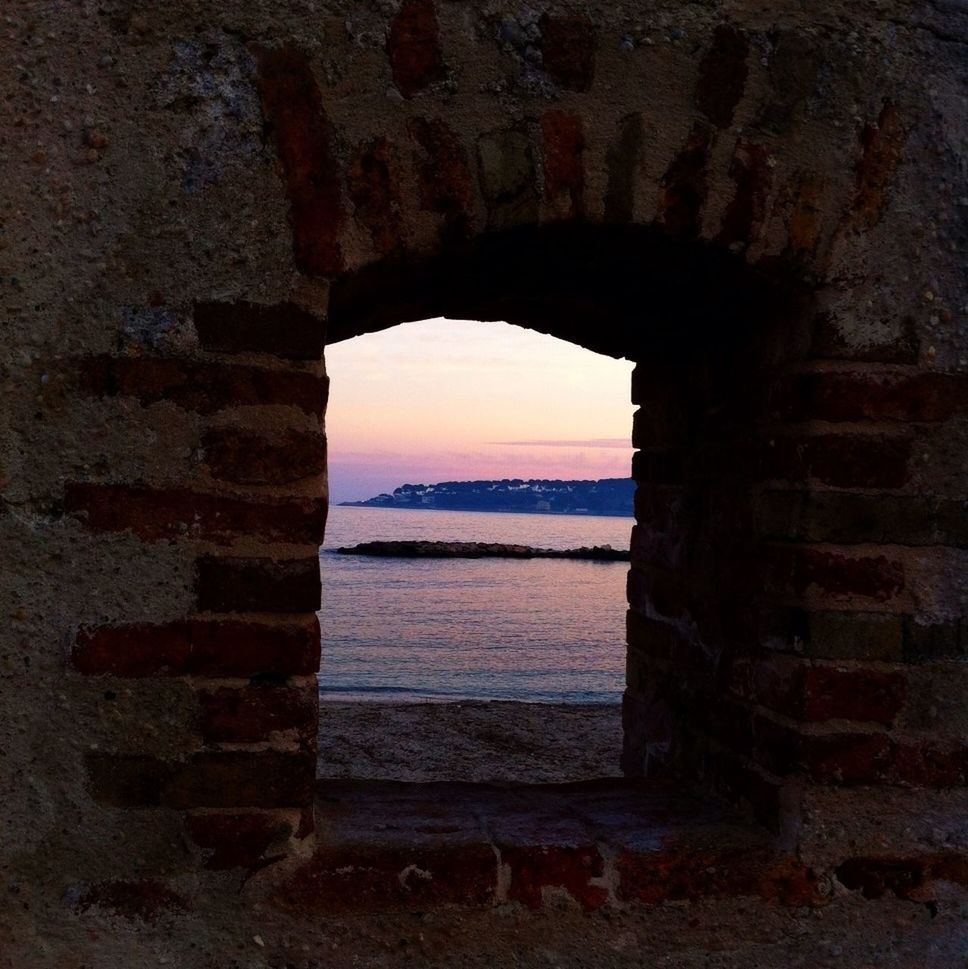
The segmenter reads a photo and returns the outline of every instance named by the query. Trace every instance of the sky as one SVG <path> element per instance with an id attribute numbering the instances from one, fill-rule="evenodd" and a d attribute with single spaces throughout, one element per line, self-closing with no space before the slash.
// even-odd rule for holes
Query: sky
<path id="1" fill-rule="evenodd" d="M 627 477 L 630 471 L 632 406 L 629 399 L 632 362 L 602 356 L 558 339 L 504 323 L 437 319 L 405 324 L 326 347 L 326 358 L 331 387 L 327 418 L 330 496 L 333 502 L 362 500 L 411 482 L 429 484 L 447 480 Z"/>

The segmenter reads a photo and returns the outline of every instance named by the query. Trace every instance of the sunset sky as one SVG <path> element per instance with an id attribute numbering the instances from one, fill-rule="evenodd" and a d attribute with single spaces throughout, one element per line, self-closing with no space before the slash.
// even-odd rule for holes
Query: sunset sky
<path id="1" fill-rule="evenodd" d="M 331 501 L 364 499 L 406 483 L 497 478 L 592 478 L 628 476 L 631 456 L 630 362 L 601 356 L 554 338 L 511 325 L 438 319 L 408 324 L 336 344 L 325 350 L 332 390 L 327 415 Z"/>

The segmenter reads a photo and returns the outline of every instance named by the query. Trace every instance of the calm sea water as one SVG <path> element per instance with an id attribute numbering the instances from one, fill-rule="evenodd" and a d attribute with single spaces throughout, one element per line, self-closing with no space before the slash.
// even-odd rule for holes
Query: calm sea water
<path id="1" fill-rule="evenodd" d="M 503 699 L 555 702 L 618 702 L 624 684 L 624 632 L 626 564 L 560 560 L 457 559 L 411 560 L 336 555 L 331 549 L 364 541 L 404 539 L 503 542 L 558 548 L 608 544 L 627 549 L 632 522 L 631 518 L 404 510 L 336 506 L 331 509 L 324 546 L 320 553 L 323 589 L 321 689 L 324 697 L 344 699 L 407 700 Z"/>

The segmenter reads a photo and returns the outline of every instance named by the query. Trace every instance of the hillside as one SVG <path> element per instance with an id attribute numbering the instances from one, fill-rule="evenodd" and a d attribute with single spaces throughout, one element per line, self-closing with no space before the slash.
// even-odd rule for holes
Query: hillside
<path id="1" fill-rule="evenodd" d="M 354 506 L 481 511 L 632 516 L 634 483 L 631 479 L 616 478 L 596 480 L 579 480 L 513 479 L 470 481 L 452 481 L 435 484 L 404 484 L 389 494 L 382 494 L 363 501 L 341 503 Z"/>

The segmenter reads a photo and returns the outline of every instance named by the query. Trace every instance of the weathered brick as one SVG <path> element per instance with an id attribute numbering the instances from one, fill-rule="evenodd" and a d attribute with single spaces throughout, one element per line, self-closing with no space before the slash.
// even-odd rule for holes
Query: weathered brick
<path id="1" fill-rule="evenodd" d="M 762 492 L 756 499 L 756 527 L 758 535 L 779 539 L 846 544 L 946 545 L 960 547 L 968 546 L 968 537 L 962 521 L 964 517 L 963 501 L 919 496 L 778 490 Z"/>
<path id="2" fill-rule="evenodd" d="M 187 900 L 162 882 L 154 879 L 138 879 L 134 880 L 116 880 L 97 883 L 83 892 L 74 905 L 75 910 L 82 913 L 94 908 L 109 911 L 124 918 L 153 922 L 165 913 L 189 911 L 190 906 Z"/>
<path id="3" fill-rule="evenodd" d="M 573 845 L 545 844 L 531 845 L 498 845 L 502 865 L 508 866 L 509 873 L 508 898 L 534 910 L 541 909 L 543 902 L 544 888 L 564 889 L 586 911 L 592 911 L 601 907 L 608 899 L 608 890 L 600 884 L 591 884 L 592 879 L 600 879 L 604 872 L 604 863 L 596 844 L 591 843 Z"/>
<path id="4" fill-rule="evenodd" d="M 940 788 L 968 786 L 968 746 L 957 743 L 946 743 L 930 738 L 921 737 L 899 741 L 896 748 L 892 778 L 895 782 L 912 786 Z"/>
<path id="5" fill-rule="evenodd" d="M 643 122 L 641 113 L 631 113 L 620 119 L 617 138 L 608 148 L 606 159 L 608 176 L 604 208 L 604 218 L 607 223 L 627 223 L 633 220 L 635 209 L 637 177 L 644 138 Z"/>
<path id="6" fill-rule="evenodd" d="M 95 802 L 115 807 L 154 806 L 160 804 L 162 790 L 173 772 L 170 765 L 153 757 L 144 755 L 118 755 L 103 753 L 89 752 L 85 757 L 88 780 L 88 789 Z"/>
<path id="7" fill-rule="evenodd" d="M 222 612 L 277 612 L 286 613 L 315 612 L 319 609 L 321 592 L 319 556 L 279 560 L 264 558 L 252 559 L 212 557 L 200 558 L 197 564 L 196 594 L 198 608 L 203 611 Z"/>
<path id="8" fill-rule="evenodd" d="M 134 623 L 111 626 L 84 627 L 79 632 L 72 653 L 73 666 L 86 675 L 110 675 L 123 677 L 172 676 L 248 677 L 265 674 L 279 676 L 312 674 L 319 668 L 320 632 L 316 615 L 283 622 L 241 621 L 234 619 L 193 619 L 160 624 Z"/>
<path id="9" fill-rule="evenodd" d="M 788 238 L 784 256 L 798 263 L 808 263 L 813 256 L 819 244 L 823 225 L 822 216 L 822 206 L 828 192 L 825 178 L 814 173 L 798 171 L 787 188 L 786 223 Z"/>
<path id="10" fill-rule="evenodd" d="M 884 103 L 876 123 L 866 125 L 861 135 L 862 155 L 857 167 L 857 181 L 856 194 L 852 204 L 853 212 L 850 224 L 855 227 L 870 228 L 878 222 L 886 203 L 886 194 L 902 154 L 907 135 L 896 105 L 888 101 Z"/>
<path id="11" fill-rule="evenodd" d="M 577 216 L 583 213 L 584 173 L 583 154 L 585 143 L 580 116 L 563 111 L 549 111 L 541 117 L 544 160 L 545 196 L 552 201 L 566 195 L 569 200 L 568 216 Z"/>
<path id="12" fill-rule="evenodd" d="M 183 763 L 174 765 L 161 790 L 161 803 L 165 806 L 183 809 L 197 807 L 225 808 L 240 807 L 270 808 L 300 806 L 312 800 L 315 777 L 315 751 L 292 753 L 267 750 L 258 752 L 213 752 L 196 754 Z"/>
<path id="13" fill-rule="evenodd" d="M 285 857 L 285 842 L 294 835 L 290 822 L 271 814 L 250 812 L 242 813 L 205 813 L 191 813 L 186 820 L 186 828 L 191 839 L 206 852 L 204 866 L 211 870 L 225 870 L 235 868 L 246 868 L 252 871 Z M 269 852 L 275 846 L 278 850 Z"/>
<path id="14" fill-rule="evenodd" d="M 179 358 L 117 357 L 104 355 L 82 358 L 79 365 L 80 388 L 86 393 L 97 396 L 127 396 L 136 398 L 146 405 L 163 402 L 207 414 L 229 407 L 253 405 L 273 405 L 292 406 L 314 415 L 323 414 L 328 396 L 328 380 L 325 376 L 305 371 L 268 369 L 251 366 L 216 363 L 201 363 Z"/>
<path id="15" fill-rule="evenodd" d="M 915 897 L 919 901 L 923 900 L 923 887 L 934 880 L 968 886 L 968 860 L 962 855 L 952 852 L 927 854 L 914 857 L 866 856 L 853 857 L 842 863 L 836 870 L 837 877 L 845 887 L 851 890 L 860 890 L 865 898 L 876 899 L 890 892 L 901 898 Z"/>
<path id="16" fill-rule="evenodd" d="M 297 305 L 288 302 L 269 305 L 240 301 L 228 302 L 197 302 L 194 307 L 194 320 L 200 345 L 204 350 L 226 353 L 265 353 L 292 360 L 317 360 L 321 358 L 325 342 L 325 321 Z"/>
<path id="17" fill-rule="evenodd" d="M 902 488 L 910 479 L 911 440 L 910 436 L 858 434 L 821 434 L 808 436 L 776 436 L 760 452 L 759 475 L 764 479 L 784 479 L 796 481 L 816 481 L 835 487 L 884 488 Z"/>
<path id="18" fill-rule="evenodd" d="M 279 432 L 267 434 L 248 430 L 243 427 L 210 427 L 204 434 L 202 443 L 205 463 L 214 478 L 241 484 L 286 484 L 323 474 L 326 469 L 326 440 L 322 433 L 309 433 L 289 428 Z"/>
<path id="19" fill-rule="evenodd" d="M 200 728 L 203 739 L 210 743 L 255 743 L 270 739 L 275 732 L 294 731 L 298 739 L 306 746 L 314 741 L 318 727 L 319 697 L 316 681 L 304 686 L 282 686 L 259 682 L 243 687 L 226 687 L 199 692 L 200 716 Z"/>
<path id="20" fill-rule="evenodd" d="M 720 24 L 714 31 L 712 44 L 705 54 L 700 64 L 696 96 L 697 106 L 717 128 L 727 128 L 732 122 L 735 109 L 743 95 L 748 73 L 747 61 L 749 49 L 749 43 L 744 33 L 730 24 Z"/>
<path id="21" fill-rule="evenodd" d="M 706 200 L 707 188 L 706 168 L 710 146 L 710 134 L 707 127 L 697 124 L 692 129 L 683 148 L 671 163 L 661 181 L 662 190 L 659 201 L 656 221 L 663 226 L 670 235 L 678 237 L 693 237 L 699 234 L 702 210 Z"/>
<path id="22" fill-rule="evenodd" d="M 884 555 L 846 554 L 808 546 L 776 546 L 763 553 L 762 563 L 765 567 L 764 578 L 767 587 L 780 594 L 793 593 L 796 597 L 825 596 L 831 602 L 863 600 L 885 603 L 899 597 L 905 589 L 905 576 L 903 563 L 890 559 Z"/>
<path id="23" fill-rule="evenodd" d="M 154 489 L 147 486 L 69 482 L 65 487 L 65 508 L 68 513 L 85 516 L 87 527 L 100 531 L 131 531 L 147 541 L 180 539 L 184 538 L 225 543 L 244 536 L 279 542 L 319 544 L 322 540 L 328 503 L 322 498 L 264 498 L 253 500 L 193 491 L 185 488 Z"/>
<path id="24" fill-rule="evenodd" d="M 891 725 L 903 706 L 907 693 L 907 679 L 902 673 L 816 665 L 802 667 L 802 698 L 800 715 L 807 721 L 821 721 L 831 719 L 842 719 L 874 722 Z"/>
<path id="25" fill-rule="evenodd" d="M 772 170 L 768 163 L 769 153 L 766 146 L 739 140 L 728 173 L 735 184 L 735 192 L 724 213 L 717 242 L 723 246 L 748 245 L 756 236 L 766 216 L 766 203 L 772 183 Z"/>
<path id="26" fill-rule="evenodd" d="M 345 219 L 341 186 L 341 173 L 331 146 L 330 124 L 324 110 L 319 89 L 305 53 L 288 45 L 272 49 L 257 48 L 258 84 L 266 123 L 282 165 L 290 208 L 295 262 L 301 271 L 311 275 L 331 275 L 342 271 L 343 261 L 340 238 Z"/>
<path id="27" fill-rule="evenodd" d="M 288 911 L 332 913 L 362 912 L 368 915 L 390 909 L 425 909 L 434 905 L 483 906 L 493 902 L 497 887 L 497 860 L 490 844 L 482 839 L 472 843 L 417 844 L 408 848 L 366 844 L 327 846 L 325 841 L 317 847 L 311 859 L 299 867 L 281 887 L 274 899 L 276 905 Z M 431 878 L 421 877 L 423 872 L 433 873 Z"/>
<path id="28" fill-rule="evenodd" d="M 399 249 L 403 241 L 400 227 L 399 204 L 399 175 L 396 169 L 395 158 L 391 144 L 385 137 L 380 137 L 359 145 L 350 162 L 347 172 L 347 183 L 350 200 L 354 204 L 355 218 L 367 228 L 378 254 L 387 255 Z"/>
<path id="29" fill-rule="evenodd" d="M 418 93 L 443 77 L 444 68 L 435 3 L 431 0 L 404 0 L 390 25 L 387 48 L 394 83 L 404 98 L 411 99 Z"/>
<path id="30" fill-rule="evenodd" d="M 889 737 L 878 734 L 840 734 L 819 736 L 805 736 L 800 743 L 800 758 L 811 778 L 820 783 L 848 786 L 882 783 L 889 779 L 894 749 Z"/>
<path id="31" fill-rule="evenodd" d="M 440 213 L 445 216 L 445 234 L 459 237 L 467 233 L 473 210 L 473 178 L 466 152 L 454 131 L 441 119 L 417 118 L 410 122 L 409 130 L 427 156 L 418 162 L 418 176 L 421 207 L 428 211 Z"/>
<path id="32" fill-rule="evenodd" d="M 835 422 L 872 420 L 940 422 L 968 411 L 968 375 L 950 373 L 901 371 L 893 370 L 881 372 L 849 372 L 831 371 L 800 373 L 775 384 L 770 399 L 770 410 L 776 419 L 787 421 L 821 420 Z"/>
<path id="33" fill-rule="evenodd" d="M 553 81 L 568 90 L 582 92 L 590 89 L 594 78 L 595 62 L 595 28 L 585 15 L 571 16 L 556 16 L 544 14 L 539 23 L 541 37 L 542 65 Z"/>

